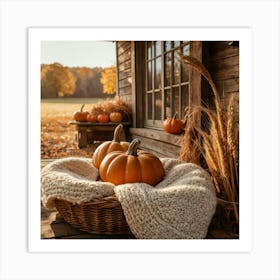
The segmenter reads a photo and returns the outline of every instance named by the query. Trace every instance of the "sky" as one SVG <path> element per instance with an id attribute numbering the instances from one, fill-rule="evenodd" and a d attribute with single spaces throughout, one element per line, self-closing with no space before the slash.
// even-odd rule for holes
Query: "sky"
<path id="1" fill-rule="evenodd" d="M 102 67 L 104 68 L 116 64 L 115 61 L 116 52 L 115 51 L 115 43 L 108 41 L 109 42 L 101 41 L 42 41 L 41 44 L 41 64 L 50 64 L 56 62 L 60 63 L 64 66 L 74 67 L 76 66 L 80 67 L 84 66 L 92 68 L 95 67 Z"/>

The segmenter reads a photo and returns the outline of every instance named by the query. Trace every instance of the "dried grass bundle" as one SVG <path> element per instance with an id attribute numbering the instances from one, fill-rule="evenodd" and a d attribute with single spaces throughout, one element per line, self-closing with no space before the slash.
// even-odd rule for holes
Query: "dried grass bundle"
<path id="1" fill-rule="evenodd" d="M 239 223 L 239 185 L 239 132 L 238 124 L 239 122 L 237 110 L 238 106 L 238 99 L 233 94 L 230 98 L 226 110 L 222 109 L 218 91 L 207 69 L 197 60 L 189 56 L 180 56 L 183 62 L 192 66 L 202 75 L 207 79 L 214 93 L 215 103 L 215 110 L 208 109 L 204 106 L 193 106 L 185 108 L 185 120 L 188 120 L 188 125 L 183 138 L 180 153 L 180 159 L 190 162 L 197 163 L 199 158 L 201 157 L 212 177 L 215 185 L 220 204 L 224 210 L 223 219 L 228 223 L 232 223 L 236 229 Z M 200 113 L 206 116 L 203 124 L 204 130 L 196 124 L 192 115 Z M 231 209 L 232 215 L 230 214 L 228 209 Z"/>
<path id="2" fill-rule="evenodd" d="M 99 102 L 93 105 L 91 111 L 91 113 L 97 115 L 101 113 L 104 113 L 109 114 L 113 112 L 119 112 L 123 114 L 123 116 L 126 120 L 130 120 L 131 113 L 131 109 L 129 105 L 123 100 L 118 96 L 113 97 L 115 98 L 109 98 L 101 102 Z"/>

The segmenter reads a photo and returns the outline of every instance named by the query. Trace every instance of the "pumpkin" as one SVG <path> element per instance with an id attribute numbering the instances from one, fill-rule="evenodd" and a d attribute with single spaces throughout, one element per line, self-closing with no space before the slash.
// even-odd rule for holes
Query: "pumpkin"
<path id="1" fill-rule="evenodd" d="M 97 116 L 91 113 L 90 112 L 87 116 L 87 121 L 90 122 L 97 122 Z"/>
<path id="2" fill-rule="evenodd" d="M 140 143 L 140 139 L 134 139 L 131 143 L 129 147 L 127 152 L 118 151 L 109 153 L 105 156 L 100 166 L 99 171 L 100 176 L 103 181 L 110 182 L 117 185 L 128 183 L 133 183 L 142 182 L 154 186 L 161 181 L 165 174 L 165 172 L 162 163 L 158 157 L 148 152 L 139 150 L 138 149 Z"/>
<path id="3" fill-rule="evenodd" d="M 101 113 L 103 114 L 98 114 L 97 117 L 97 121 L 101 123 L 105 123 L 109 122 L 109 115 L 105 113 Z"/>
<path id="4" fill-rule="evenodd" d="M 80 111 L 75 112 L 74 115 L 74 119 L 79 122 L 87 122 L 87 115 L 90 113 L 86 111 L 83 111 L 83 109 L 85 105 L 84 103 L 81 107 Z"/>
<path id="5" fill-rule="evenodd" d="M 181 120 L 177 118 L 177 113 L 176 112 L 172 119 L 171 117 L 170 117 L 164 120 L 162 126 L 165 132 L 173 134 L 180 134 L 183 130 L 183 124 L 182 120 Z"/>
<path id="6" fill-rule="evenodd" d="M 110 113 L 109 117 L 111 122 L 118 123 L 122 122 L 123 117 L 121 113 L 116 111 L 113 111 L 115 112 Z"/>
<path id="7" fill-rule="evenodd" d="M 106 141 L 99 145 L 96 149 L 93 155 L 92 160 L 93 166 L 94 166 L 98 169 L 103 159 L 107 154 L 108 153 L 114 151 L 119 151 L 126 152 L 128 148 L 130 143 L 128 142 L 122 141 L 121 143 L 120 138 L 120 136 L 123 129 L 123 126 L 124 125 L 120 124 L 115 128 L 114 133 L 113 140 L 111 141 Z"/>

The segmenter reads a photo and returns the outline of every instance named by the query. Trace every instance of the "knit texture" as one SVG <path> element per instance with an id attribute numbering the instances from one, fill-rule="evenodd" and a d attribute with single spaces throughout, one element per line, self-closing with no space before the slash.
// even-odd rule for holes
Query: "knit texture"
<path id="1" fill-rule="evenodd" d="M 98 181 L 99 177 L 98 170 L 91 164 L 91 159 L 81 158 L 67 158 L 56 160 L 44 167 L 41 172 L 41 198 L 44 206 L 49 209 L 54 208 L 54 198 L 63 199 L 75 204 L 79 204 L 90 201 L 95 198 L 99 198 L 113 195 L 115 193 L 122 206 L 128 225 L 137 239 L 201 239 L 206 237 L 208 227 L 215 212 L 217 200 L 216 201 L 215 189 L 210 176 L 205 170 L 196 165 L 169 158 L 161 158 L 165 171 L 165 176 L 162 181 L 154 187 L 144 183 L 137 183 L 125 184 L 116 186 L 107 182 Z"/>
<path id="2" fill-rule="evenodd" d="M 162 160 L 166 174 L 164 178 L 160 183 L 153 187 L 144 183 L 127 184 L 116 186 L 115 191 L 116 195 L 122 206 L 127 221 L 133 234 L 139 239 L 201 239 L 206 237 L 208 227 L 215 212 L 217 202 L 213 183 L 209 174 L 199 166 L 174 159 L 163 158 Z"/>
<path id="3" fill-rule="evenodd" d="M 114 194 L 114 185 L 107 182 L 97 181 L 99 176 L 98 170 L 91 164 L 91 159 L 81 158 L 67 158 L 63 159 L 59 159 L 55 160 L 44 167 L 41 172 L 41 199 L 44 206 L 48 209 L 52 209 L 55 207 L 54 202 L 55 198 L 66 200 L 74 204 L 79 204 L 90 201 L 95 198 L 99 198 L 112 195 Z"/>

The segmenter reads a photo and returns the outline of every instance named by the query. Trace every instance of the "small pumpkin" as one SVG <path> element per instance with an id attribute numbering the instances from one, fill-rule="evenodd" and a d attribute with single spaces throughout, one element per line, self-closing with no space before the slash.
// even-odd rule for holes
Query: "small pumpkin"
<path id="1" fill-rule="evenodd" d="M 171 117 L 170 117 L 164 120 L 162 126 L 165 132 L 173 134 L 180 134 L 183 130 L 183 124 L 182 120 L 178 119 L 177 117 L 177 113 L 175 113 L 172 119 Z"/>
<path id="2" fill-rule="evenodd" d="M 111 112 L 109 116 L 111 122 L 118 123 L 122 122 L 123 118 L 122 114 L 120 112 L 114 111 L 115 112 Z"/>
<path id="3" fill-rule="evenodd" d="M 106 141 L 99 145 L 96 149 L 93 155 L 92 160 L 93 166 L 94 166 L 98 169 L 104 157 L 109 153 L 113 151 L 120 151 L 124 152 L 127 151 L 130 143 L 124 141 L 120 141 L 121 132 L 123 131 L 123 126 L 124 125 L 120 124 L 115 128 L 114 133 L 114 135 L 112 141 Z"/>
<path id="4" fill-rule="evenodd" d="M 97 121 L 101 123 L 105 123 L 109 122 L 109 115 L 105 113 L 101 113 L 103 114 L 98 114 L 97 117 Z"/>
<path id="5" fill-rule="evenodd" d="M 144 151 L 138 150 L 140 143 L 140 139 L 134 139 L 131 143 L 129 147 L 127 152 L 118 151 L 109 153 L 105 156 L 100 166 L 99 170 L 100 176 L 103 181 L 110 182 L 117 185 L 128 183 L 133 183 L 142 182 L 154 186 L 161 181 L 165 174 L 165 172 L 162 163 L 158 157 L 148 152 Z"/>
<path id="6" fill-rule="evenodd" d="M 87 111 L 83 111 L 85 105 L 84 103 L 81 107 L 80 111 L 74 112 L 74 119 L 79 122 L 87 122 L 87 115 L 90 113 Z"/>
<path id="7" fill-rule="evenodd" d="M 90 112 L 87 116 L 87 121 L 90 122 L 94 122 L 92 123 L 97 122 L 97 116 L 91 113 Z"/>

